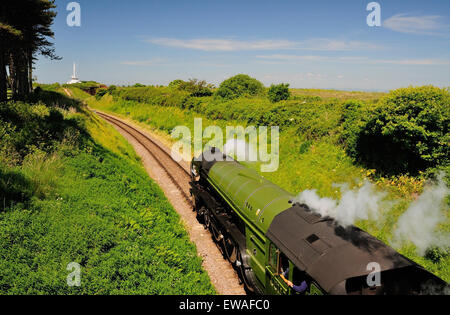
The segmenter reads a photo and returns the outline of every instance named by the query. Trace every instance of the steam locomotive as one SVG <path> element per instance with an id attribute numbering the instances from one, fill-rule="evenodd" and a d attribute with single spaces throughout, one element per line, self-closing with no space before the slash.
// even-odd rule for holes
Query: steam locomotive
<path id="1" fill-rule="evenodd" d="M 448 284 L 374 237 L 354 226 L 345 228 L 329 217 L 323 217 L 312 211 L 307 206 L 293 202 L 294 196 L 262 177 L 256 172 L 225 155 L 217 148 L 210 148 L 191 163 L 191 192 L 197 217 L 211 233 L 214 240 L 219 246 L 224 256 L 235 268 L 248 293 L 274 295 L 278 294 L 287 295 L 298 294 L 283 280 L 283 270 L 290 270 L 284 278 L 295 284 L 301 281 L 307 283 L 307 291 L 301 294 L 363 295 L 428 294 L 442 293 L 449 288 Z M 367 280 L 376 274 L 380 278 L 375 284 Z M 371 268 L 374 264 L 380 268 L 374 274 Z"/>

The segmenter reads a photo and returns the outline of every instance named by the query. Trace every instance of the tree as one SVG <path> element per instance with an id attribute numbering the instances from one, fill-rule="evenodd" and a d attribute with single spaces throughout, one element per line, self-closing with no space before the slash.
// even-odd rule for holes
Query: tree
<path id="1" fill-rule="evenodd" d="M 289 98 L 291 94 L 289 90 L 289 84 L 280 84 L 276 85 L 271 85 L 271 86 L 268 92 L 268 97 L 270 101 L 274 103 L 289 99 Z"/>
<path id="2" fill-rule="evenodd" d="M 4 97 L 4 73 L 6 73 L 6 66 L 9 66 L 10 83 L 12 92 L 15 99 L 26 97 L 32 90 L 32 76 L 33 64 L 37 53 L 53 59 L 61 59 L 54 54 L 53 43 L 49 42 L 47 38 L 52 38 L 54 35 L 50 28 L 56 15 L 54 0 L 2 0 L 0 18 L 0 38 L 3 49 L 0 59 L 0 97 Z"/>
<path id="3" fill-rule="evenodd" d="M 10 50 L 10 45 L 6 44 L 18 40 L 22 37 L 22 33 L 17 29 L 7 22 L 7 17 L 8 13 L 11 13 L 13 6 L 13 1 L 1 1 L 0 6 L 0 102 L 8 100 L 7 99 L 8 77 L 7 78 L 6 66 L 8 65 L 8 61 Z"/>
<path id="4" fill-rule="evenodd" d="M 190 96 L 197 97 L 203 97 L 210 96 L 213 94 L 212 90 L 215 86 L 211 84 L 208 84 L 205 80 L 191 79 L 189 81 L 185 81 L 178 79 L 173 81 L 169 84 L 169 88 L 173 88 L 190 93 Z"/>
<path id="5" fill-rule="evenodd" d="M 262 95 L 264 91 L 264 87 L 262 83 L 255 79 L 247 75 L 243 74 L 239 74 L 228 79 L 222 82 L 217 92 L 217 96 L 226 99 L 234 99 L 243 96 L 253 96 Z"/>

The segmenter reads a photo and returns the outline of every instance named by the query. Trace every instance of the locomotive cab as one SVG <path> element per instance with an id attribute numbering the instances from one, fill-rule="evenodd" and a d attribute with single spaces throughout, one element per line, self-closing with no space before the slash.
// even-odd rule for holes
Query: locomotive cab
<path id="1" fill-rule="evenodd" d="M 286 255 L 279 250 L 273 243 L 270 242 L 268 260 L 266 266 L 266 293 L 274 295 L 324 295 L 325 293 L 315 281 L 307 273 L 303 271 L 288 259 Z M 296 292 L 286 284 L 282 277 L 283 273 L 285 273 L 288 267 L 288 273 L 285 278 L 295 285 L 300 285 L 304 280 L 308 286 L 305 291 L 301 293 Z"/>

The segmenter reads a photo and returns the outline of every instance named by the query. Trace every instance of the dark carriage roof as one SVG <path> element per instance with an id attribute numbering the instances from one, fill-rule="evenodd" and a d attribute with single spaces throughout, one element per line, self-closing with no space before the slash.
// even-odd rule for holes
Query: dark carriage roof
<path id="1" fill-rule="evenodd" d="M 300 205 L 294 205 L 293 207 L 281 213 L 275 217 L 267 233 L 267 237 L 298 267 L 315 279 L 320 286 L 328 292 L 345 280 L 350 278 L 367 275 L 372 271 L 366 268 L 370 262 L 377 262 L 383 271 L 417 265 L 411 261 L 369 234 L 355 227 L 343 228 L 330 218 L 323 218 Z"/>

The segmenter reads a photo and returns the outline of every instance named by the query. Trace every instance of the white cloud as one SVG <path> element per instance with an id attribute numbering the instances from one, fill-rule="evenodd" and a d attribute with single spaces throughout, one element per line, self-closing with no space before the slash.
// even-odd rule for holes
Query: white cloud
<path id="1" fill-rule="evenodd" d="M 329 76 L 327 74 L 312 72 L 308 72 L 304 73 L 279 73 L 267 74 L 262 77 L 262 80 L 268 85 L 274 83 L 292 82 L 306 81 L 309 82 L 314 81 L 314 82 L 327 80 Z"/>
<path id="2" fill-rule="evenodd" d="M 396 64 L 399 65 L 441 65 L 446 66 L 450 65 L 450 60 L 436 59 L 412 59 L 394 60 L 390 60 L 380 59 L 378 60 L 372 60 L 372 63 Z"/>
<path id="3" fill-rule="evenodd" d="M 342 51 L 365 50 L 377 50 L 385 48 L 379 45 L 367 42 L 357 41 L 347 41 L 331 39 L 311 39 L 303 42 L 299 45 L 299 49 L 309 50 L 324 51 Z"/>
<path id="4" fill-rule="evenodd" d="M 398 32 L 410 34 L 427 35 L 444 36 L 448 36 L 449 26 L 444 24 L 442 16 L 435 15 L 413 16 L 409 14 L 404 13 L 395 15 L 389 18 L 382 23 L 384 27 Z"/>
<path id="5" fill-rule="evenodd" d="M 304 41 L 276 40 L 270 39 L 251 41 L 228 39 L 214 39 L 208 38 L 188 39 L 166 38 L 155 38 L 151 39 L 146 39 L 145 42 L 151 43 L 156 45 L 179 48 L 207 51 L 244 51 L 267 50 L 307 50 L 330 51 L 370 50 L 383 48 L 382 47 L 371 43 L 358 41 L 347 41 L 328 39 L 312 39 Z"/>
<path id="6" fill-rule="evenodd" d="M 292 55 L 278 54 L 275 54 L 271 55 L 261 55 L 255 56 L 260 59 L 282 61 L 325 61 L 329 60 L 329 57 L 320 56 L 314 55 Z"/>
<path id="7" fill-rule="evenodd" d="M 450 60 L 440 59 L 430 59 L 432 58 L 424 59 L 371 59 L 367 57 L 354 56 L 340 57 L 333 57 L 313 55 L 294 55 L 276 54 L 271 55 L 259 55 L 255 57 L 259 59 L 264 63 L 270 62 L 285 63 L 293 63 L 305 61 L 335 62 L 344 63 L 369 64 L 383 64 L 406 65 L 429 66 L 446 66 L 450 65 Z"/>
<path id="8" fill-rule="evenodd" d="M 148 39 L 146 42 L 163 46 L 208 51 L 228 51 L 251 50 L 267 50 L 288 49 L 292 49 L 296 44 L 295 42 L 284 40 L 272 40 L 250 41 L 243 41 L 223 39 L 187 39 L 187 40 L 171 38 L 158 38 L 154 39 Z"/>
<path id="9" fill-rule="evenodd" d="M 120 63 L 124 65 L 135 66 L 150 66 L 161 65 L 165 60 L 161 58 L 155 58 L 150 60 L 132 61 L 124 61 Z"/>

